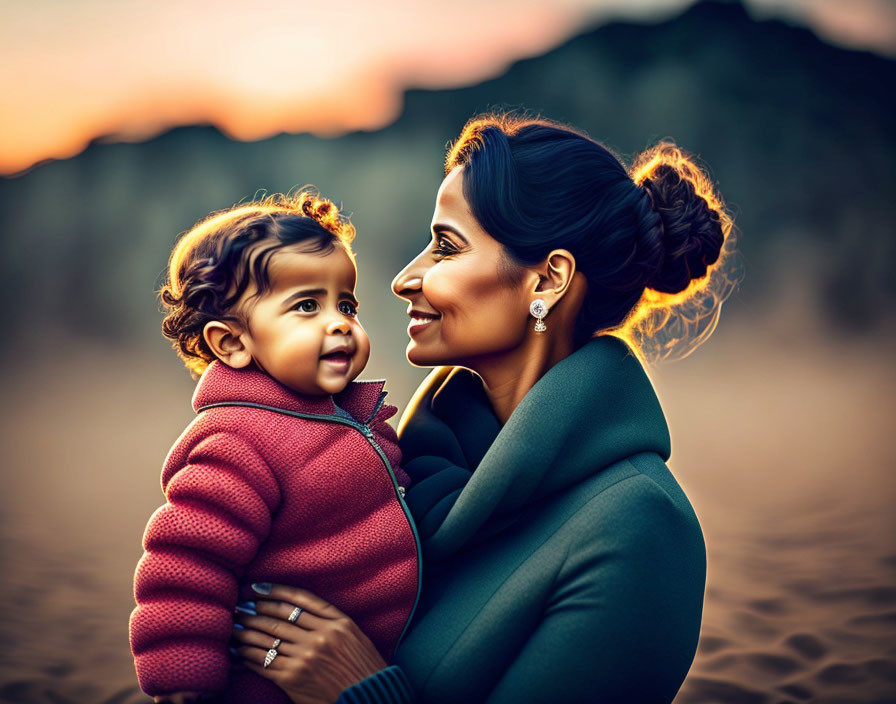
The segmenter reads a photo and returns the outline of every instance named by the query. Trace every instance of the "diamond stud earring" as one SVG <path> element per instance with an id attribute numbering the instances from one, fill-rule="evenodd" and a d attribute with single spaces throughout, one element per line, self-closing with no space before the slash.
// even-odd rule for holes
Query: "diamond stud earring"
<path id="1" fill-rule="evenodd" d="M 536 318 L 536 323 L 534 329 L 537 332 L 543 332 L 546 330 L 546 326 L 543 320 L 547 313 L 547 307 L 544 300 L 540 299 L 534 299 L 530 305 L 530 314 Z"/>

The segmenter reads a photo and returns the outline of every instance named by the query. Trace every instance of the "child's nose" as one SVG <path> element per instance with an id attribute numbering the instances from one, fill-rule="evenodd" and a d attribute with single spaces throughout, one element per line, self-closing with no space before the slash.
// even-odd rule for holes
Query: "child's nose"
<path id="1" fill-rule="evenodd" d="M 327 334 L 350 334 L 351 329 L 349 323 L 344 319 L 333 319 L 327 326 L 326 330 Z"/>

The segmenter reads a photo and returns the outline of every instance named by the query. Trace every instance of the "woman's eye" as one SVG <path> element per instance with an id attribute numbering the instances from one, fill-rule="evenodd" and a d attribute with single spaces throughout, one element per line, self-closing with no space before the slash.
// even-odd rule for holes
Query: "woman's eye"
<path id="1" fill-rule="evenodd" d="M 339 309 L 342 314 L 349 316 L 357 316 L 357 307 L 352 303 L 348 301 L 342 301 L 339 305 Z"/>
<path id="2" fill-rule="evenodd" d="M 443 256 L 457 253 L 457 250 L 451 245 L 450 241 L 443 237 L 437 237 L 435 242 L 436 246 L 432 249 L 434 253 Z"/>
<path id="3" fill-rule="evenodd" d="M 297 303 L 294 309 L 302 312 L 309 313 L 315 312 L 318 308 L 318 304 L 316 300 L 312 299 L 306 299 Z"/>

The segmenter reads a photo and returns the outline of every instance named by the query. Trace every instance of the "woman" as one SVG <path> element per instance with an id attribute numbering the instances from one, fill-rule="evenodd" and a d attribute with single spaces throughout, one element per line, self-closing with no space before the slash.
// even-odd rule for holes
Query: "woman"
<path id="1" fill-rule="evenodd" d="M 240 652 L 249 667 L 280 685 L 295 702 L 670 702 L 692 663 L 700 628 L 706 568 L 703 534 L 689 501 L 666 466 L 671 442 L 661 407 L 636 354 L 635 340 L 662 345 L 655 327 L 676 309 L 696 300 L 711 333 L 721 300 L 709 284 L 722 263 L 731 224 L 699 170 L 674 145 L 663 143 L 641 156 L 631 173 L 604 147 L 565 125 L 504 115 L 488 115 L 471 120 L 449 153 L 433 219 L 431 244 L 394 278 L 392 291 L 409 302 L 409 362 L 436 368 L 416 393 L 398 428 L 406 470 L 414 480 L 407 499 L 416 521 L 424 558 L 422 590 L 413 620 L 389 667 L 347 616 L 309 592 L 278 585 L 258 585 L 257 615 L 238 615 Z M 281 639 L 277 657 L 267 670 L 261 664 L 274 638 Z"/>

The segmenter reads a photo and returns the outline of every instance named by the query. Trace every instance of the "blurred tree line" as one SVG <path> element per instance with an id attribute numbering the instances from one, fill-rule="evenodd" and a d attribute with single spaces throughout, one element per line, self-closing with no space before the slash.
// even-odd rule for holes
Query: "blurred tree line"
<path id="1" fill-rule="evenodd" d="M 160 339 L 158 306 L 154 294 L 175 237 L 208 212 L 232 205 L 261 189 L 273 192 L 311 183 L 345 206 L 357 226 L 362 315 L 369 330 L 405 345 L 403 307 L 387 290 L 392 276 L 424 246 L 446 146 L 472 114 L 494 108 L 519 107 L 579 126 L 627 160 L 660 138 L 669 137 L 705 162 L 735 217 L 747 273 L 732 314 L 755 317 L 783 291 L 797 287 L 823 317 L 843 330 L 871 333 L 891 326 L 896 239 L 890 199 L 896 187 L 896 62 L 875 55 L 828 46 L 809 31 L 776 21 L 754 21 L 739 3 L 706 0 L 673 19 L 653 24 L 613 23 L 583 34 L 545 55 L 516 63 L 502 76 L 476 86 L 449 90 L 407 92 L 401 119 L 383 130 L 328 139 L 286 134 L 254 143 L 234 142 L 207 125 L 174 129 L 145 143 L 132 144 L 100 139 L 73 159 L 43 164 L 21 176 L 0 180 L 0 284 L 4 293 L 3 325 L 15 335 L 44 334 L 49 330 L 127 342 Z"/>

